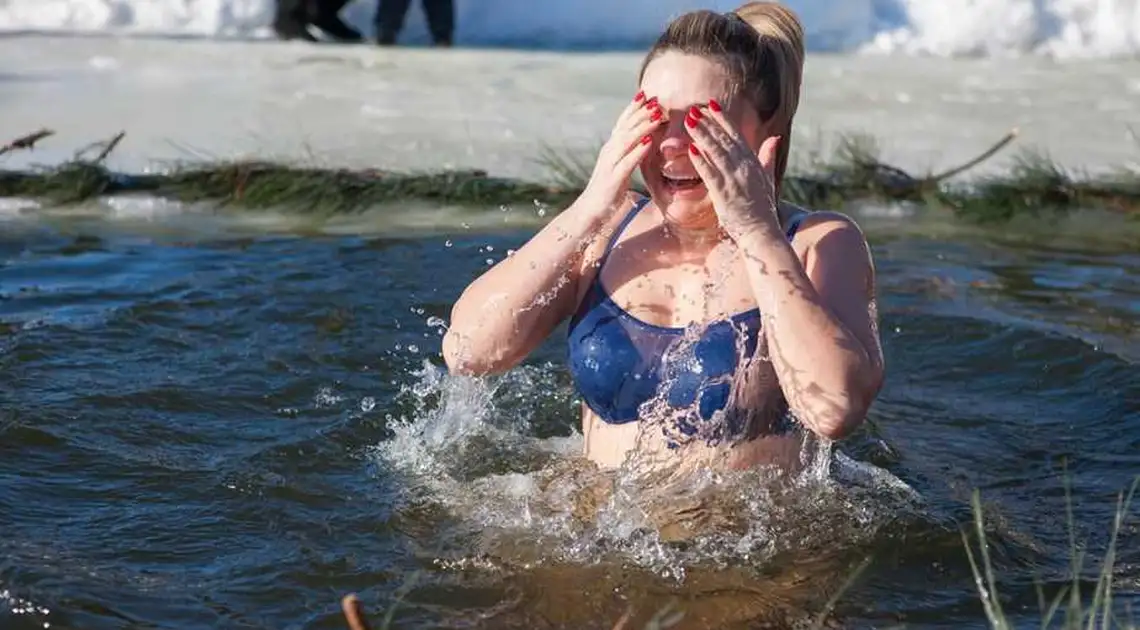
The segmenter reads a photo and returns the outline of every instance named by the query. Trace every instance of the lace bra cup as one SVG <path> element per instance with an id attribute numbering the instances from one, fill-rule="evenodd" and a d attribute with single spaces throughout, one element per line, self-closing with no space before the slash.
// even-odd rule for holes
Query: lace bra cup
<path id="1" fill-rule="evenodd" d="M 649 324 L 629 314 L 608 295 L 601 282 L 601 269 L 621 234 L 636 214 L 649 202 L 645 199 L 634 207 L 619 227 L 603 255 L 599 271 L 571 321 L 568 332 L 569 369 L 578 392 L 588 406 L 607 424 L 622 424 L 637 421 L 642 404 L 655 398 L 676 410 L 691 410 L 697 413 L 680 414 L 675 428 L 689 437 L 698 431 L 698 421 L 709 421 L 718 410 L 730 411 L 729 400 L 733 375 L 738 366 L 756 351 L 761 321 L 759 309 L 755 309 L 710 324 L 691 342 L 684 342 L 685 329 Z M 726 430 L 733 435 L 744 430 L 742 414 L 726 413 Z M 798 215 L 787 232 L 790 239 L 799 223 Z M 662 382 L 668 388 L 657 398 Z"/>

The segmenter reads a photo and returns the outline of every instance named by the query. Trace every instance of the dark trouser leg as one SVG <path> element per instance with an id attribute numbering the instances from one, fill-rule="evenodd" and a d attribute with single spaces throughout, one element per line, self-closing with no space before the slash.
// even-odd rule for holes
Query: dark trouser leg
<path id="1" fill-rule="evenodd" d="M 410 5 L 410 0 L 379 0 L 376 18 L 376 30 L 378 43 L 382 45 L 391 45 L 395 43 L 398 35 L 402 29 L 405 17 Z"/>
<path id="2" fill-rule="evenodd" d="M 285 40 L 300 39 L 308 41 L 317 41 L 306 29 L 308 21 L 307 0 L 277 0 L 275 15 L 272 26 L 278 38 Z"/>
<path id="3" fill-rule="evenodd" d="M 450 46 L 452 42 L 455 21 L 453 0 L 422 0 L 422 4 L 427 20 L 430 32 L 436 45 Z"/>
<path id="4" fill-rule="evenodd" d="M 342 21 L 338 15 L 349 0 L 309 0 L 310 19 L 313 25 L 320 29 L 332 38 L 342 41 L 359 41 L 363 39 L 360 33 Z"/>

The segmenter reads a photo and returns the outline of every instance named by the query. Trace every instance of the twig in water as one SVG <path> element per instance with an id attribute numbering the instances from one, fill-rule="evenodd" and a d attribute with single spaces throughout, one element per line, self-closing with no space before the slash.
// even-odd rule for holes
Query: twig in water
<path id="1" fill-rule="evenodd" d="M 371 627 L 357 596 L 353 594 L 348 594 L 342 600 L 342 610 L 350 630 L 371 630 Z M 420 574 L 412 573 L 407 580 L 396 593 L 394 604 L 388 608 L 380 626 L 381 630 L 386 630 L 392 627 L 392 622 L 397 607 L 406 595 L 413 587 Z"/>
<path id="2" fill-rule="evenodd" d="M 12 151 L 19 150 L 33 149 L 36 142 L 52 135 L 54 135 L 55 131 L 44 128 L 37 131 L 15 139 L 0 148 L 0 156 Z"/>
<path id="3" fill-rule="evenodd" d="M 985 151 L 976 157 L 961 165 L 947 170 L 941 173 L 929 176 L 924 181 L 929 184 L 936 184 L 971 169 L 990 158 L 1014 140 L 1019 133 L 1019 129 L 1015 127 L 1008 132 L 1005 136 Z"/>
<path id="4" fill-rule="evenodd" d="M 125 136 L 126 131 L 121 131 L 107 141 L 94 142 L 77 151 L 73 159 L 78 162 L 88 162 L 91 164 L 101 164 L 117 146 Z M 84 154 L 96 148 L 97 147 L 103 147 L 95 158 L 89 161 L 82 159 Z"/>
<path id="5" fill-rule="evenodd" d="M 96 163 L 101 163 L 117 146 L 125 136 L 125 131 L 121 131 L 108 141 L 105 147 L 96 157 L 94 161 Z"/>
<path id="6" fill-rule="evenodd" d="M 350 630 L 372 630 L 358 598 L 355 594 L 350 594 L 342 598 L 342 610 Z"/>

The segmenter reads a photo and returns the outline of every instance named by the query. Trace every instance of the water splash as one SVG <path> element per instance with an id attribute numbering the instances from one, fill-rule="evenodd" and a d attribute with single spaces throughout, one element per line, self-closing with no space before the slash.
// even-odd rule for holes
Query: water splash
<path id="1" fill-rule="evenodd" d="M 381 470 L 402 492 L 400 511 L 423 532 L 426 515 L 433 566 L 467 575 L 472 571 L 506 576 L 542 572 L 561 580 L 604 565 L 631 568 L 673 585 L 691 586 L 695 574 L 711 592 L 720 589 L 708 574 L 726 570 L 754 582 L 763 574 L 833 558 L 869 544 L 900 520 L 921 518 L 922 500 L 909 486 L 879 468 L 854 462 L 799 426 L 785 408 L 750 409 L 748 403 L 778 385 L 762 339 L 750 338 L 744 324 L 733 319 L 714 333 L 731 335 L 739 356 L 749 356 L 742 379 L 724 365 L 705 365 L 706 325 L 690 325 L 666 350 L 666 369 L 656 395 L 640 407 L 635 447 L 617 469 L 601 469 L 584 456 L 584 438 L 576 429 L 582 409 L 564 369 L 553 365 L 525 365 L 488 379 L 454 376 L 426 361 L 401 390 L 394 409 L 386 418 L 391 437 L 373 449 Z M 716 306 L 732 303 L 733 258 L 725 256 L 691 304 L 700 321 L 721 321 Z M 709 417 L 701 409 L 704 391 L 674 393 L 677 385 L 727 389 L 729 404 Z M 520 308 L 522 312 L 548 304 L 570 279 L 565 271 L 551 278 L 551 287 Z M 821 567 L 812 588 L 825 588 L 843 570 L 834 565 Z M 445 332 L 448 324 L 437 318 L 426 322 L 429 329 Z M 481 245 L 474 253 L 481 258 L 495 250 Z M 789 573 L 789 585 L 803 582 Z"/>
<path id="2" fill-rule="evenodd" d="M 452 376 L 426 361 L 399 397 L 408 414 L 387 417 L 392 436 L 372 449 L 385 474 L 396 474 L 402 482 L 404 508 L 415 511 L 428 504 L 443 508 L 455 522 L 452 541 L 463 541 L 465 558 L 478 558 L 500 568 L 533 566 L 551 563 L 585 565 L 607 561 L 625 562 L 673 580 L 683 580 L 690 568 L 715 566 L 758 567 L 786 553 L 861 545 L 874 538 L 878 530 L 921 510 L 921 500 L 912 488 L 880 468 L 853 461 L 825 445 L 803 450 L 803 467 L 794 475 L 763 468 L 740 471 L 703 470 L 684 476 L 627 469 L 603 471 L 581 458 L 582 436 L 571 426 L 578 402 L 554 365 L 527 365 L 490 380 Z M 545 436 L 557 422 L 560 433 Z"/>
<path id="3" fill-rule="evenodd" d="M 26 616 L 41 621 L 41 627 L 47 629 L 52 627 L 50 622 L 45 620 L 51 613 L 50 608 L 35 603 L 27 599 L 18 596 L 5 588 L 0 588 L 0 606 L 7 608 L 6 613 L 14 617 Z"/>

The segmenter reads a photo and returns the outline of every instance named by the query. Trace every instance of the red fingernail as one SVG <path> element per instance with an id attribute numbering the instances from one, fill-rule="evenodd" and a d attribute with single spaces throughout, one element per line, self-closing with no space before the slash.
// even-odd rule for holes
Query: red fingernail
<path id="1" fill-rule="evenodd" d="M 685 118 L 685 124 L 690 128 L 695 128 L 697 125 L 697 120 L 690 115 Z"/>
<path id="2" fill-rule="evenodd" d="M 689 151 L 692 155 L 697 156 L 701 155 L 700 154 L 700 153 L 696 146 L 690 143 L 689 147 Z"/>
<path id="3" fill-rule="evenodd" d="M 646 101 L 644 105 L 648 107 L 654 106 L 657 102 L 657 97 L 655 96 L 650 98 Z"/>
<path id="4" fill-rule="evenodd" d="M 660 109 L 656 109 L 651 116 L 650 120 L 655 122 L 661 119 L 663 115 L 663 111 Z"/>
<path id="5" fill-rule="evenodd" d="M 709 107 L 712 111 L 717 112 L 721 112 L 722 110 L 721 105 L 714 99 L 709 100 Z"/>
<path id="6" fill-rule="evenodd" d="M 644 92 L 642 91 L 638 91 L 635 96 L 634 98 L 634 102 L 638 102 L 642 100 L 644 97 Z"/>
<path id="7" fill-rule="evenodd" d="M 642 145 L 648 144 L 652 141 L 652 137 L 650 135 L 646 135 L 642 137 L 641 142 Z"/>
<path id="8" fill-rule="evenodd" d="M 692 106 L 690 109 L 689 114 L 693 119 L 698 120 L 702 119 L 702 114 L 696 106 Z"/>

